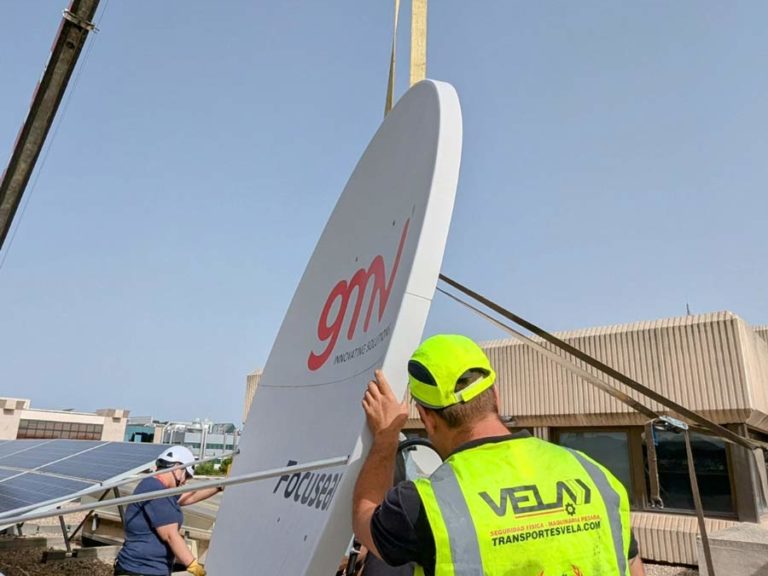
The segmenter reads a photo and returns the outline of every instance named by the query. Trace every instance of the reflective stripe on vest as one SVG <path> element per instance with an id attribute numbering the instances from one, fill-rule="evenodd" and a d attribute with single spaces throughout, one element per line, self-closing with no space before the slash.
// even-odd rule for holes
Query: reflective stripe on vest
<path id="1" fill-rule="evenodd" d="M 481 556 L 475 528 L 472 517 L 454 471 L 450 465 L 443 465 L 438 468 L 429 480 L 439 508 L 447 524 L 451 555 L 454 566 L 461 566 L 461 576 L 483 576 L 483 572 Z"/>
<path id="2" fill-rule="evenodd" d="M 627 570 L 627 557 L 624 551 L 625 549 L 620 513 L 620 496 L 611 486 L 607 479 L 604 471 L 591 461 L 586 458 L 578 451 L 568 449 L 575 456 L 590 476 L 597 487 L 606 506 L 616 557 L 617 563 L 619 567 L 619 574 L 625 574 Z"/>
<path id="3" fill-rule="evenodd" d="M 627 555 L 629 536 L 629 510 L 626 492 L 621 484 L 601 466 L 582 454 L 533 438 L 526 438 L 486 444 L 453 454 L 429 479 L 419 479 L 415 483 L 429 520 L 436 547 L 435 576 L 557 575 L 568 574 L 588 576 L 627 575 Z"/>

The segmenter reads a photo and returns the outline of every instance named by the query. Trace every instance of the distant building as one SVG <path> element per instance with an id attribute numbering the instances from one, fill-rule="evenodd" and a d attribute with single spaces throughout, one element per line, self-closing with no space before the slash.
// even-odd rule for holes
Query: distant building
<path id="1" fill-rule="evenodd" d="M 161 443 L 162 426 L 166 423 L 156 423 L 152 417 L 142 417 L 130 417 L 127 423 L 125 433 L 125 441 L 131 442 L 150 443 Z"/>
<path id="2" fill-rule="evenodd" d="M 125 440 L 131 442 L 149 442 L 180 445 L 188 447 L 198 459 L 220 457 L 235 450 L 239 442 L 240 432 L 233 423 L 214 423 L 206 420 L 202 421 L 198 420 L 191 422 L 169 422 L 157 421 L 150 417 L 137 417 L 129 419 L 125 432 Z"/>
<path id="3" fill-rule="evenodd" d="M 124 437 L 129 411 L 120 409 L 101 409 L 94 413 L 80 412 L 69 410 L 54 410 L 32 409 L 30 399 L 0 397 L 0 439 L 68 439 L 114 441 L 122 441 Z"/>

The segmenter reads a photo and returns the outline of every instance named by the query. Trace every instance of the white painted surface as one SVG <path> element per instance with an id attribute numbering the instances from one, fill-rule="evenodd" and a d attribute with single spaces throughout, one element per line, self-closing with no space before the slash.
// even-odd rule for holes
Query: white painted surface
<path id="1" fill-rule="evenodd" d="M 443 462 L 437 452 L 433 449 L 429 447 L 418 445 L 409 450 L 406 457 L 406 477 L 411 480 L 430 476 Z"/>
<path id="2" fill-rule="evenodd" d="M 368 447 L 367 429 L 360 402 L 375 367 L 383 367 L 399 397 L 405 395 L 407 358 L 419 343 L 439 273 L 452 212 L 461 156 L 461 114 L 455 90 L 446 83 L 423 81 L 407 92 L 382 124 L 352 174 L 326 226 L 297 289 L 277 337 L 261 379 L 232 470 L 235 475 L 341 455 L 351 455 L 348 466 L 229 488 L 224 494 L 205 568 L 213 575 L 333 575 L 351 537 L 351 495 L 361 460 Z M 363 297 L 348 284 L 379 266 L 380 290 L 374 295 L 377 273 L 372 273 Z M 357 302 L 360 306 L 357 321 L 353 323 Z M 341 315 L 346 293 L 346 314 Z M 369 305 L 372 314 L 366 330 Z"/>

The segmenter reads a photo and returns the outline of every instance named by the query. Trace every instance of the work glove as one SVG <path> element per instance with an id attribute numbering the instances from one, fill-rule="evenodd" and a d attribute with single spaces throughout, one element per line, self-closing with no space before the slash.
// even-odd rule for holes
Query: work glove
<path id="1" fill-rule="evenodd" d="M 206 572 L 203 566 L 199 564 L 197 560 L 195 559 L 187 566 L 186 571 L 196 576 L 206 576 Z"/>

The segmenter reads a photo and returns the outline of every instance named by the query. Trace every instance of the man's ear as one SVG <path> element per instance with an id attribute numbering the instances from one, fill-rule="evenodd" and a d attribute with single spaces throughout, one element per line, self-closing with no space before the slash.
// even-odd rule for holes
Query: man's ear
<path id="1" fill-rule="evenodd" d="M 433 435 L 435 428 L 435 421 L 436 415 L 430 410 L 428 410 L 421 405 L 416 403 L 418 413 L 428 435 Z"/>

